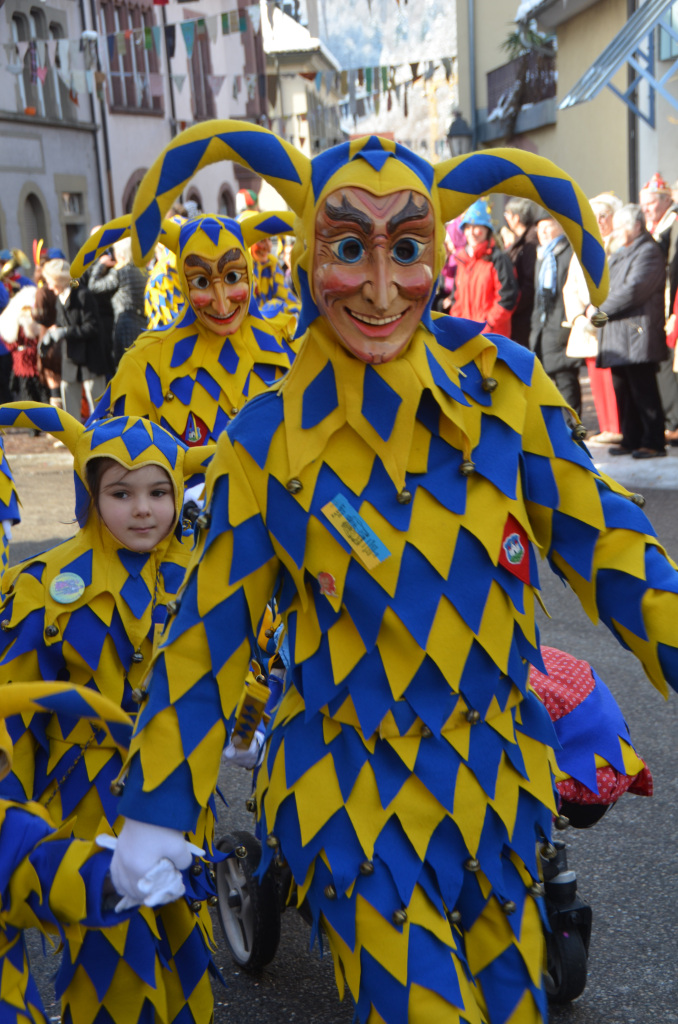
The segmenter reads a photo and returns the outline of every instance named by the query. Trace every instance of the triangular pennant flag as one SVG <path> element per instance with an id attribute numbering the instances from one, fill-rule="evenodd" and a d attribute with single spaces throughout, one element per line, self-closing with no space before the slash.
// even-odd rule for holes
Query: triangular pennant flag
<path id="1" fill-rule="evenodd" d="M 442 58 L 441 62 L 442 62 L 445 72 L 446 80 L 449 81 L 452 73 L 452 58 Z"/>
<path id="2" fill-rule="evenodd" d="M 43 85 L 46 79 L 49 70 L 45 67 L 38 67 L 37 74 L 38 78 Z"/>
<path id="3" fill-rule="evenodd" d="M 196 20 L 196 34 L 202 36 L 206 35 L 206 26 L 204 17 Z"/>
<path id="4" fill-rule="evenodd" d="M 165 42 L 169 59 L 173 58 L 175 54 L 176 42 L 176 26 L 172 24 L 165 26 Z"/>
<path id="5" fill-rule="evenodd" d="M 184 74 L 172 74 L 171 78 L 179 93 L 181 93 L 185 80 L 187 76 Z"/>
<path id="6" fill-rule="evenodd" d="M 248 99 L 254 99 L 256 94 L 256 74 L 245 74 L 245 80 L 247 92 Z"/>
<path id="7" fill-rule="evenodd" d="M 418 72 L 419 62 L 411 62 L 410 67 L 412 80 L 415 81 L 420 77 Z"/>
<path id="8" fill-rule="evenodd" d="M 149 25 L 144 28 L 144 48 L 149 51 L 152 50 L 154 45 L 153 40 L 153 36 L 152 29 Z"/>
<path id="9" fill-rule="evenodd" d="M 152 38 L 155 50 L 159 56 L 161 52 L 161 26 L 155 25 L 151 27 Z"/>
<path id="10" fill-rule="evenodd" d="M 145 37 L 144 28 L 135 28 L 133 34 L 134 42 L 136 46 L 143 46 Z"/>
<path id="11" fill-rule="evenodd" d="M 314 79 L 314 83 L 316 92 L 319 93 L 321 88 L 323 74 L 321 72 L 317 72 Z"/>
<path id="12" fill-rule="evenodd" d="M 389 69 L 385 66 L 380 67 L 381 77 L 382 89 L 384 92 L 388 89 L 389 73 Z"/>
<path id="13" fill-rule="evenodd" d="M 214 96 L 218 95 L 223 85 L 225 79 L 225 75 L 207 75 L 207 81 Z"/>
<path id="14" fill-rule="evenodd" d="M 186 48 L 188 60 L 190 60 L 192 56 L 195 38 L 195 22 L 191 21 L 182 23 L 180 25 Z"/>
<path id="15" fill-rule="evenodd" d="M 267 11 L 269 23 L 273 28 L 274 13 L 276 6 L 275 0 L 267 0 Z"/>
<path id="16" fill-rule="evenodd" d="M 373 68 L 369 67 L 365 69 L 365 85 L 366 91 L 368 95 L 372 92 Z"/>
<path id="17" fill-rule="evenodd" d="M 115 34 L 116 48 L 117 54 L 120 56 L 125 56 L 127 52 L 127 47 L 125 37 L 125 32 L 120 31 Z"/>
<path id="18" fill-rule="evenodd" d="M 261 23 L 261 11 L 258 4 L 247 5 L 247 12 L 255 35 L 259 32 Z"/>
<path id="19" fill-rule="evenodd" d="M 231 33 L 236 33 L 240 31 L 240 19 L 237 11 L 229 11 L 229 27 Z"/>
<path id="20" fill-rule="evenodd" d="M 206 18 L 205 21 L 209 38 L 211 43 L 217 43 L 218 31 L 219 15 L 213 15 Z"/>
<path id="21" fill-rule="evenodd" d="M 92 95 L 94 92 L 94 73 L 90 68 L 85 71 L 86 86 L 86 90 L 88 94 Z"/>
<path id="22" fill-rule="evenodd" d="M 222 34 L 226 35 L 230 34 L 229 21 L 229 12 L 224 12 L 221 16 Z"/>
<path id="23" fill-rule="evenodd" d="M 247 18 L 245 14 L 238 17 L 239 30 L 243 35 L 247 30 Z"/>
<path id="24" fill-rule="evenodd" d="M 149 81 L 150 95 L 153 97 L 162 97 L 164 93 L 163 78 L 162 74 L 158 73 L 151 73 L 149 77 Z"/>

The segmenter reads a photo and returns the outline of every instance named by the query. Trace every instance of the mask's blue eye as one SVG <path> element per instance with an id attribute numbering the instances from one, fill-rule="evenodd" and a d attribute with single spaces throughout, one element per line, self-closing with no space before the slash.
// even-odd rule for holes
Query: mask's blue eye
<path id="1" fill-rule="evenodd" d="M 416 261 L 419 257 L 424 248 L 424 244 L 412 238 L 406 237 L 399 240 L 393 248 L 392 253 L 393 257 L 398 263 L 405 264 L 410 264 Z"/>
<path id="2" fill-rule="evenodd" d="M 331 246 L 332 251 L 341 261 L 349 264 L 358 262 L 361 258 L 364 252 L 364 247 L 362 242 L 358 239 L 354 237 L 348 237 L 339 241 Z"/>

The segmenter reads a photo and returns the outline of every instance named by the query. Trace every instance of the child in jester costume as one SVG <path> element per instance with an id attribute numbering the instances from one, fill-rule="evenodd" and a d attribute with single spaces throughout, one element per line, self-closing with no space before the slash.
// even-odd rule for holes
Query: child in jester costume
<path id="1" fill-rule="evenodd" d="M 293 219 L 289 213 L 256 214 L 243 225 L 226 218 L 204 215 L 179 224 L 167 219 L 162 225 L 161 242 L 176 254 L 180 284 L 187 301 L 185 308 L 170 324 L 142 334 L 122 358 L 114 376 L 91 417 L 91 422 L 109 415 L 139 415 L 151 418 L 191 447 L 215 441 L 245 402 L 265 390 L 288 370 L 293 358 L 294 318 L 287 313 L 268 320 L 261 314 L 253 294 L 253 269 L 249 247 L 259 238 L 291 230 Z M 120 217 L 99 229 L 84 245 L 70 268 L 77 278 L 98 254 L 129 231 L 129 217 Z"/>
<path id="2" fill-rule="evenodd" d="M 39 993 L 32 979 L 22 932 L 28 928 L 38 928 L 44 935 L 53 935 L 67 945 L 79 943 L 83 928 L 114 928 L 121 923 L 115 907 L 128 918 L 134 913 L 136 920 L 130 923 L 130 933 L 144 935 L 145 925 L 113 889 L 109 873 L 111 853 L 87 840 L 70 839 L 68 825 L 56 831 L 47 809 L 41 803 L 0 800 L 0 1018 L 4 1024 L 48 1024 Z M 38 681 L 0 686 L 0 780 L 12 769 L 13 746 L 3 719 L 24 714 L 55 716 L 65 728 L 86 720 L 101 740 L 125 754 L 132 724 L 128 715 L 96 691 L 67 684 Z M 183 879 L 168 861 L 159 876 L 147 879 L 145 905 L 154 906 L 157 900 L 189 894 L 191 899 L 206 898 L 201 877 L 187 871 Z"/>
<path id="3" fill-rule="evenodd" d="M 236 160 L 267 179 L 297 214 L 294 272 L 302 301 L 299 356 L 281 384 L 250 403 L 221 437 L 208 476 L 203 526 L 178 603 L 152 668 L 130 755 L 121 809 L 127 818 L 111 867 L 117 889 L 138 899 L 137 880 L 163 852 L 167 828 L 176 839 L 194 828 L 215 782 L 254 637 L 272 594 L 286 626 L 290 663 L 257 778 L 257 812 L 266 843 L 262 869 L 274 855 L 285 858 L 315 923 L 328 936 L 340 992 L 348 985 L 361 1023 L 537 1024 L 546 1018 L 538 847 L 547 848 L 556 803 L 548 753 L 557 740 L 547 710 L 527 685 L 530 664 L 543 669 L 535 620 L 539 555 L 573 588 L 587 612 L 636 653 L 652 683 L 678 685 L 678 571 L 659 545 L 636 497 L 597 471 L 581 441 L 584 432 L 532 354 L 504 338 L 480 334 L 484 325 L 429 313 L 443 254 L 444 225 L 489 191 L 527 196 L 562 221 L 584 266 L 594 303 L 606 294 L 605 258 L 593 215 L 578 187 L 551 162 L 523 151 L 485 151 L 432 166 L 395 142 L 374 137 L 354 140 L 308 161 L 283 140 L 256 126 L 217 121 L 193 127 L 173 140 L 140 184 L 133 216 L 137 261 L 154 247 L 164 212 L 189 175 L 217 159 Z"/>
<path id="4" fill-rule="evenodd" d="M 183 479 L 203 470 L 214 448 L 188 449 L 162 428 L 140 417 L 116 417 L 86 429 L 65 412 L 33 403 L 16 403 L 0 407 L 0 425 L 37 428 L 60 438 L 74 455 L 77 532 L 72 539 L 5 571 L 0 612 L 0 684 L 55 678 L 102 694 L 127 713 L 135 714 L 144 696 L 142 683 L 161 625 L 183 579 L 190 546 L 182 540 Z M 157 912 L 145 909 L 134 926 L 126 921 L 103 933 L 83 932 L 68 943 L 59 982 L 64 1022 L 125 1021 L 203 1021 L 211 1005 L 208 945 L 211 933 L 207 906 L 179 901 Z M 124 761 L 118 747 L 96 733 L 87 722 L 63 720 L 56 714 L 9 717 L 6 724 L 14 746 L 13 772 L 0 784 L 0 796 L 19 802 L 37 801 L 56 828 L 66 823 L 72 835 L 83 840 L 117 833 L 119 787 L 116 782 Z M 212 835 L 212 809 L 207 807 L 196 826 L 199 846 Z"/>

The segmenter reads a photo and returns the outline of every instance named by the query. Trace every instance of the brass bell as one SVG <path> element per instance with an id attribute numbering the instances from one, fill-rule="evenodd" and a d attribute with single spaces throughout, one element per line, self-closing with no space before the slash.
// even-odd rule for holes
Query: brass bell
<path id="1" fill-rule="evenodd" d="M 178 601 L 174 599 L 172 599 L 167 602 L 166 607 L 166 611 L 168 615 L 175 615 L 178 611 L 180 605 Z"/>
<path id="2" fill-rule="evenodd" d="M 175 398 L 175 395 L 170 391 L 168 391 L 164 396 L 164 400 L 169 402 Z"/>
<path id="3" fill-rule="evenodd" d="M 582 441 L 586 438 L 587 432 L 587 428 L 582 424 L 580 423 L 575 425 L 571 432 L 572 438 L 576 441 Z"/>
<path id="4" fill-rule="evenodd" d="M 564 815 L 560 814 L 555 817 L 554 821 L 554 825 L 557 830 L 562 831 L 568 828 L 570 824 L 570 819 Z"/>
<path id="5" fill-rule="evenodd" d="M 147 693 L 144 689 L 140 688 L 134 688 L 131 693 L 131 697 L 134 702 L 140 704 L 144 702 L 147 697 Z"/>
<path id="6" fill-rule="evenodd" d="M 335 887 L 331 884 L 328 884 L 324 889 L 324 893 L 326 898 L 331 900 L 335 899 L 337 895 Z"/>
<path id="7" fill-rule="evenodd" d="M 374 871 L 374 863 L 370 860 L 365 860 L 360 864 L 359 869 L 360 873 L 365 876 L 373 875 Z"/>
<path id="8" fill-rule="evenodd" d="M 266 838 L 266 844 L 269 848 L 274 849 L 278 848 L 279 844 L 279 840 L 275 835 L 271 834 Z"/>
<path id="9" fill-rule="evenodd" d="M 231 409 L 231 415 L 234 416 L 238 413 L 239 410 L 238 407 L 234 406 Z"/>
<path id="10" fill-rule="evenodd" d="M 433 734 L 431 729 L 427 725 L 423 725 L 421 729 L 421 738 L 430 738 Z"/>
<path id="11" fill-rule="evenodd" d="M 543 884 L 539 882 L 536 882 L 529 886 L 528 891 L 530 894 L 536 898 L 543 897 L 545 894 L 545 888 Z"/>
<path id="12" fill-rule="evenodd" d="M 395 910 L 392 916 L 393 921 L 395 925 L 400 925 L 404 924 L 407 920 L 407 913 L 404 909 L 400 908 Z"/>
<path id="13" fill-rule="evenodd" d="M 470 460 L 464 459 L 460 466 L 460 471 L 464 476 L 468 476 L 472 475 L 475 471 L 475 467 L 474 463 Z"/>
<path id="14" fill-rule="evenodd" d="M 460 924 L 462 916 L 460 910 L 453 910 L 448 913 L 447 917 L 451 924 Z"/>
<path id="15" fill-rule="evenodd" d="M 265 631 L 265 637 L 269 639 L 272 639 L 275 635 L 275 630 L 271 628 L 267 628 Z"/>
<path id="16" fill-rule="evenodd" d="M 480 712 L 476 709 L 468 709 L 465 716 L 467 721 L 472 725 L 479 723 L 481 718 Z"/>
<path id="17" fill-rule="evenodd" d="M 212 907 L 216 907 L 219 901 L 217 895 L 210 895 L 207 899 L 208 906 Z"/>
<path id="18" fill-rule="evenodd" d="M 200 861 L 196 861 L 191 865 L 190 872 L 191 874 L 196 877 L 200 875 L 203 870 L 203 866 Z"/>
<path id="19" fill-rule="evenodd" d="M 200 514 L 196 519 L 195 524 L 198 529 L 205 529 L 209 528 L 211 521 L 211 515 L 205 511 Z"/>
<path id="20" fill-rule="evenodd" d="M 109 787 L 111 794 L 117 797 L 121 796 L 124 790 L 124 786 L 122 782 L 116 780 L 111 783 Z"/>
<path id="21" fill-rule="evenodd" d="M 601 310 L 599 308 L 590 318 L 590 322 L 595 328 L 602 327 L 608 320 L 608 315 Z"/>
<path id="22" fill-rule="evenodd" d="M 143 662 L 144 658 L 143 654 L 140 650 L 136 650 L 133 654 L 131 660 L 135 663 L 139 663 Z"/>
<path id="23" fill-rule="evenodd" d="M 516 912 L 517 906 L 515 902 L 511 900 L 506 900 L 502 905 L 502 910 L 506 915 L 510 915 Z"/>
<path id="24" fill-rule="evenodd" d="M 255 677 L 256 682 L 260 684 L 266 684 L 267 682 L 267 677 L 262 674 L 257 674 Z"/>
<path id="25" fill-rule="evenodd" d="M 287 490 L 292 494 L 297 494 L 302 490 L 303 486 L 302 482 L 297 478 L 291 478 L 286 485 Z"/>
<path id="26" fill-rule="evenodd" d="M 193 912 L 198 913 L 200 910 L 202 905 L 202 901 L 196 899 L 191 901 L 190 908 Z"/>
<path id="27" fill-rule="evenodd" d="M 248 854 L 247 847 L 243 845 L 235 846 L 234 852 L 237 858 L 242 859 L 247 858 Z"/>
<path id="28" fill-rule="evenodd" d="M 498 381 L 494 378 L 490 377 L 487 377 L 482 379 L 482 389 L 486 392 L 491 393 L 495 391 L 498 385 Z"/>
<path id="29" fill-rule="evenodd" d="M 11 629 L 11 623 L 9 619 L 3 619 L 0 623 L 0 627 L 3 631 L 7 631 Z"/>
<path id="30" fill-rule="evenodd" d="M 557 851 L 556 847 L 552 844 L 547 842 L 542 844 L 539 848 L 540 855 L 547 860 L 551 860 L 555 859 L 557 855 Z"/>
<path id="31" fill-rule="evenodd" d="M 472 857 L 467 859 L 464 863 L 464 868 L 469 871 L 474 873 L 480 871 L 480 863 L 476 858 Z"/>
<path id="32" fill-rule="evenodd" d="M 403 488 L 397 495 L 397 499 L 398 503 L 403 504 L 407 504 L 411 502 L 412 497 L 411 493 L 407 488 Z"/>
<path id="33" fill-rule="evenodd" d="M 58 627 L 55 625 L 48 625 L 45 629 L 45 633 L 46 637 L 50 638 L 54 638 L 58 635 L 59 631 Z"/>
<path id="34" fill-rule="evenodd" d="M 642 508 L 646 505 L 646 500 L 642 494 L 636 493 L 632 493 L 630 496 L 630 500 L 639 507 Z"/>
<path id="35" fill-rule="evenodd" d="M 245 804 L 246 809 L 251 813 L 256 813 L 257 806 L 256 803 L 256 797 L 251 796 L 246 799 Z"/>

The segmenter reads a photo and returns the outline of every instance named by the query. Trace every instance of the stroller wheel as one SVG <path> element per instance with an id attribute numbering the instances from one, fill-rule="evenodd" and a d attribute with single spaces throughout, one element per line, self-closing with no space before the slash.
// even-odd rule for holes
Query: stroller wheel
<path id="1" fill-rule="evenodd" d="M 546 932 L 547 956 L 547 971 L 545 977 L 545 989 L 550 1002 L 558 1004 L 570 1002 L 580 996 L 584 990 L 587 978 L 587 954 L 583 940 L 579 932 L 574 927 L 570 932 L 558 931 Z"/>
<path id="2" fill-rule="evenodd" d="M 216 865 L 216 882 L 218 898 L 218 914 L 224 937 L 234 961 L 246 971 L 256 971 L 268 964 L 274 958 L 280 939 L 280 914 L 276 884 L 269 872 L 260 879 L 253 877 L 261 859 L 261 843 L 249 833 L 240 831 L 223 837 L 217 844 L 218 850 L 233 854 Z"/>

